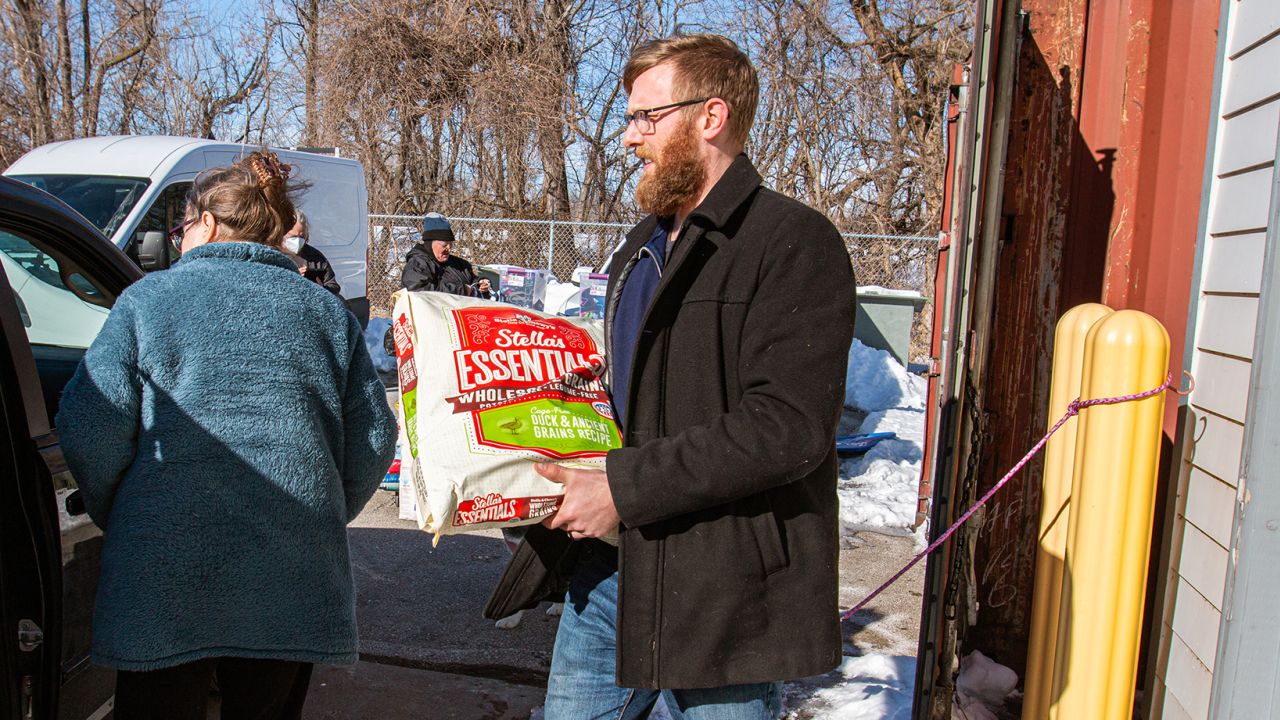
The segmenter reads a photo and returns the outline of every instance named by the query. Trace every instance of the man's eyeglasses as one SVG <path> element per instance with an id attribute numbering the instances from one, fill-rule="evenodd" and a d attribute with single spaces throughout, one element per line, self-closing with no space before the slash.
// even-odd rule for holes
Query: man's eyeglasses
<path id="1" fill-rule="evenodd" d="M 683 101 L 645 109 L 638 109 L 624 116 L 624 120 L 628 125 L 634 122 L 638 131 L 643 134 L 648 134 L 654 131 L 655 123 L 662 118 L 665 114 L 655 117 L 655 113 L 706 102 L 712 98 L 708 97 Z"/>
<path id="2" fill-rule="evenodd" d="M 168 235 L 168 239 L 171 245 L 181 253 L 181 244 L 186 231 L 190 226 L 199 220 L 199 216 L 186 220 L 170 229 Z"/>

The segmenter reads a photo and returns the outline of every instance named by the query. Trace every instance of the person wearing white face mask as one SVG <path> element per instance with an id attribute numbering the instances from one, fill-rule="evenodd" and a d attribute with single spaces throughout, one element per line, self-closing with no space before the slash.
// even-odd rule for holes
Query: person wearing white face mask
<path id="1" fill-rule="evenodd" d="M 299 271 L 303 276 L 327 289 L 336 296 L 341 297 L 341 287 L 329 262 L 322 252 L 307 242 L 309 234 L 309 222 L 300 210 L 296 212 L 297 221 L 281 240 L 281 249 L 300 260 Z"/>

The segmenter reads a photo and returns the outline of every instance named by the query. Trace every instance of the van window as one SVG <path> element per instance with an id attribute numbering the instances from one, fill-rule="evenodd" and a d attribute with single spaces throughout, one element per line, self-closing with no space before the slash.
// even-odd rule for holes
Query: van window
<path id="1" fill-rule="evenodd" d="M 161 232 L 167 236 L 168 231 L 183 221 L 188 194 L 193 184 L 191 181 L 180 181 L 170 185 L 163 190 L 144 214 L 125 248 L 125 252 L 136 259 L 136 249 L 141 241 L 144 233 L 151 231 Z M 167 241 L 165 245 L 168 251 L 170 264 L 177 262 L 181 254 Z"/>
<path id="2" fill-rule="evenodd" d="M 13 175 L 14 179 L 20 180 L 56 196 L 100 229 L 110 239 L 150 184 L 149 179 L 104 176 L 65 175 Z"/>

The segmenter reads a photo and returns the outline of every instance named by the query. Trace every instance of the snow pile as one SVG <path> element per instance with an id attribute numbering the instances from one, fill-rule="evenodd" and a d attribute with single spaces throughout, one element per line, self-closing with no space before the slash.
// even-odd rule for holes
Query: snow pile
<path id="1" fill-rule="evenodd" d="M 902 365 L 887 351 L 868 347 L 855 338 L 849 353 L 846 381 L 845 406 L 868 412 L 893 408 L 899 408 L 923 410 L 925 401 L 925 385 L 922 378 L 910 375 Z"/>
<path id="2" fill-rule="evenodd" d="M 895 432 L 897 439 L 883 441 L 863 455 L 844 460 L 840 467 L 839 488 L 842 536 L 866 530 L 899 535 L 911 534 L 915 528 L 924 434 L 926 379 L 911 374 L 886 351 L 869 348 L 855 340 L 851 349 L 846 386 L 846 405 L 867 414 L 857 433 Z"/>
<path id="3" fill-rule="evenodd" d="M 819 689 L 803 700 L 803 706 L 789 710 L 784 716 L 789 720 L 805 720 L 809 718 L 828 720 L 909 720 L 911 716 L 916 659 L 912 657 L 870 654 L 856 657 L 846 656 L 837 671 L 840 680 L 838 685 Z"/>
<path id="4" fill-rule="evenodd" d="M 916 661 L 915 657 L 869 654 L 857 657 L 846 656 L 838 669 L 819 680 L 834 683 L 830 686 L 813 688 L 806 685 L 788 685 L 785 692 L 784 718 L 790 720 L 910 720 Z M 660 697 L 648 720 L 672 720 L 672 714 L 667 710 L 664 699 Z"/>
<path id="5" fill-rule="evenodd" d="M 1012 670 L 993 661 L 979 651 L 973 651 L 961 661 L 959 674 L 956 681 L 956 692 L 953 704 L 952 715 L 953 720 L 997 720 L 996 710 L 1000 709 L 1015 690 L 1018 680 L 1017 674 Z"/>

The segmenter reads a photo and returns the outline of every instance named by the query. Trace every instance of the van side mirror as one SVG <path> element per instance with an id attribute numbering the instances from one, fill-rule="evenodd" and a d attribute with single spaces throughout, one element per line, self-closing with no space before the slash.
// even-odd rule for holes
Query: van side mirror
<path id="1" fill-rule="evenodd" d="M 138 262 L 142 269 L 148 272 L 169 268 L 169 254 L 165 233 L 158 231 L 144 231 L 138 246 Z"/>

